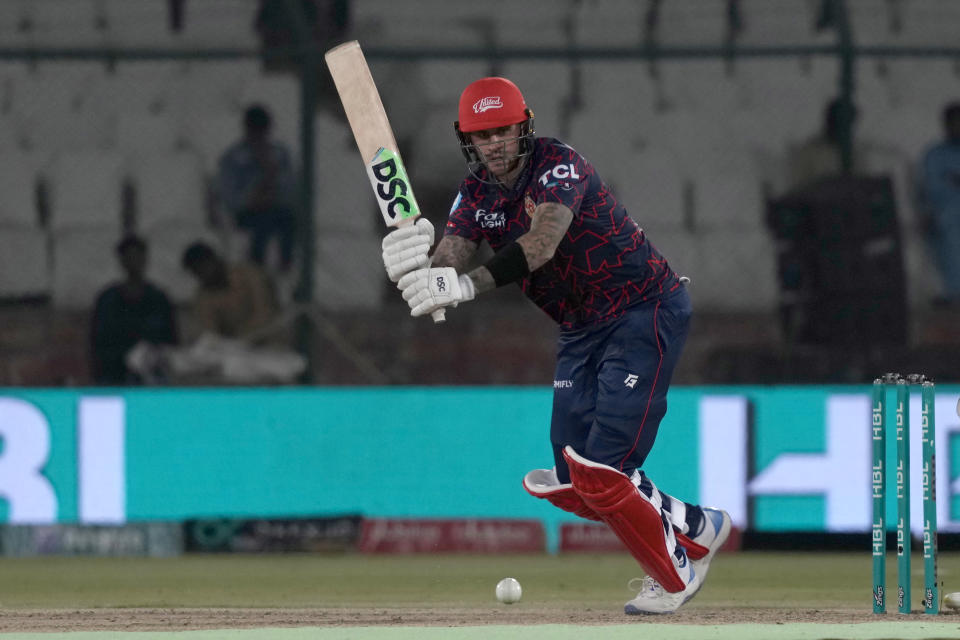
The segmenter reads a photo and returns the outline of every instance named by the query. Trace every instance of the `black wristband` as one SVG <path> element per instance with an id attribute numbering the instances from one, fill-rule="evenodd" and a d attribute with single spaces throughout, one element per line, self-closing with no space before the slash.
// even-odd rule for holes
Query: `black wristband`
<path id="1" fill-rule="evenodd" d="M 484 266 L 490 273 L 495 283 L 499 287 L 516 281 L 531 273 L 522 247 L 517 242 L 512 242 L 494 255 Z"/>

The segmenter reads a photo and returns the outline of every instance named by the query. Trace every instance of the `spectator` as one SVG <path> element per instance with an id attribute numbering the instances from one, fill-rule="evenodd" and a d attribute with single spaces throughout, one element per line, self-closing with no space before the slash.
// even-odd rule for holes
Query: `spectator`
<path id="1" fill-rule="evenodd" d="M 276 317 L 276 307 L 273 295 L 266 276 L 258 266 L 249 264 L 228 265 L 208 244 L 198 241 L 188 246 L 182 257 L 182 265 L 197 279 L 199 286 L 193 302 L 193 308 L 200 331 L 213 333 L 226 338 L 247 338 L 254 332 L 267 326 Z"/>
<path id="2" fill-rule="evenodd" d="M 349 17 L 349 0 L 300 0 L 299 6 L 285 0 L 259 0 L 253 28 L 260 37 L 261 45 L 264 50 L 291 48 L 297 43 L 297 26 L 294 21 L 299 17 L 304 20 L 304 33 L 324 49 L 329 48 L 333 40 L 342 38 L 347 29 Z M 275 54 L 267 58 L 268 66 L 277 67 L 281 62 L 288 63 L 290 59 L 278 58 Z M 290 16 L 290 9 L 301 12 L 299 16 Z"/>
<path id="3" fill-rule="evenodd" d="M 294 207 L 296 180 L 289 150 L 285 145 L 272 139 L 272 117 L 266 108 L 260 105 L 252 105 L 246 109 L 243 122 L 244 137 L 227 149 L 219 162 L 219 184 L 222 200 L 237 226 L 250 232 L 249 260 L 264 268 L 267 248 L 273 236 L 278 236 L 280 251 L 280 270 L 285 273 L 289 271 L 292 261 L 295 222 Z"/>
<path id="4" fill-rule="evenodd" d="M 125 280 L 111 285 L 98 294 L 94 308 L 91 331 L 92 376 L 96 384 L 107 385 L 141 384 L 143 380 L 140 375 L 130 370 L 125 361 L 126 354 L 138 343 L 145 342 L 155 345 L 178 343 L 178 330 L 173 306 L 164 291 L 145 279 L 147 259 L 147 245 L 138 236 L 128 235 L 116 245 L 116 253 L 120 264 L 126 275 Z"/>
<path id="5" fill-rule="evenodd" d="M 830 101 L 823 114 L 823 123 L 821 131 L 804 141 L 792 150 L 788 159 L 789 189 L 802 188 L 822 178 L 840 176 L 843 172 L 842 147 L 845 116 L 849 118 L 849 126 L 852 133 L 857 116 L 856 106 L 851 105 L 849 115 L 844 112 L 844 103 L 837 98 Z M 864 152 L 860 146 L 853 146 L 851 173 L 859 173 L 862 168 Z"/>
<path id="6" fill-rule="evenodd" d="M 935 261 L 943 282 L 943 296 L 937 303 L 960 308 L 960 102 L 952 102 L 943 109 L 943 122 L 945 138 L 928 149 L 922 157 L 920 182 L 921 210 L 923 214 L 923 227 Z"/>

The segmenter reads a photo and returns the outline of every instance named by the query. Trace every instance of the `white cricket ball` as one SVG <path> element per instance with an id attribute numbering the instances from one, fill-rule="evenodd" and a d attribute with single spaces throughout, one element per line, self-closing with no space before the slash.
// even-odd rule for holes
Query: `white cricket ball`
<path id="1" fill-rule="evenodd" d="M 508 604 L 512 604 L 519 601 L 522 595 L 522 589 L 520 583 L 515 579 L 511 577 L 507 577 L 498 582 L 496 586 L 496 597 L 501 603 Z"/>
<path id="2" fill-rule="evenodd" d="M 953 609 L 960 609 L 960 592 L 952 592 L 944 596 L 943 601 L 945 605 Z"/>

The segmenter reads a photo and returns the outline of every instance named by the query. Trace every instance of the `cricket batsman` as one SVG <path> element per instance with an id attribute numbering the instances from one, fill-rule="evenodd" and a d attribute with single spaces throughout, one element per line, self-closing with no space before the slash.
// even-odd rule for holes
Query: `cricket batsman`
<path id="1" fill-rule="evenodd" d="M 669 383 L 688 333 L 691 305 L 684 278 L 675 273 L 590 164 L 578 151 L 554 138 L 535 137 L 534 116 L 517 86 L 503 77 L 486 77 L 469 84 L 461 95 L 455 129 L 469 171 L 450 210 L 444 233 L 430 260 L 435 231 L 425 218 L 385 236 L 382 255 L 389 277 L 396 282 L 415 317 L 472 300 L 478 294 L 513 283 L 560 326 L 550 433 L 555 467 L 528 472 L 522 483 L 529 493 L 585 518 L 607 523 L 646 572 L 639 595 L 625 604 L 626 614 L 672 613 L 693 596 L 703 583 L 712 557 L 728 536 L 732 521 L 725 511 L 685 503 L 659 490 L 642 469 L 666 410 Z M 484 240 L 496 253 L 483 265 L 465 273 L 466 266 Z"/>

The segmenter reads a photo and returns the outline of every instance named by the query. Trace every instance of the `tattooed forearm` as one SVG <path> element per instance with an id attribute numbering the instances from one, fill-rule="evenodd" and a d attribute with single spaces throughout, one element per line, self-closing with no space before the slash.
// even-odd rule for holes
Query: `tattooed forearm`
<path id="1" fill-rule="evenodd" d="M 477 293 L 481 293 L 495 289 L 497 286 L 489 270 L 486 267 L 482 266 L 471 271 L 468 275 L 473 282 Z"/>
<path id="2" fill-rule="evenodd" d="M 563 204 L 546 202 L 538 205 L 533 213 L 530 231 L 516 240 L 523 249 L 530 270 L 534 271 L 552 258 L 557 247 L 563 238 L 573 218 L 573 212 Z"/>
<path id="3" fill-rule="evenodd" d="M 432 258 L 431 267 L 451 267 L 461 273 L 477 250 L 478 244 L 461 237 L 452 235 L 445 235 L 437 246 Z"/>

